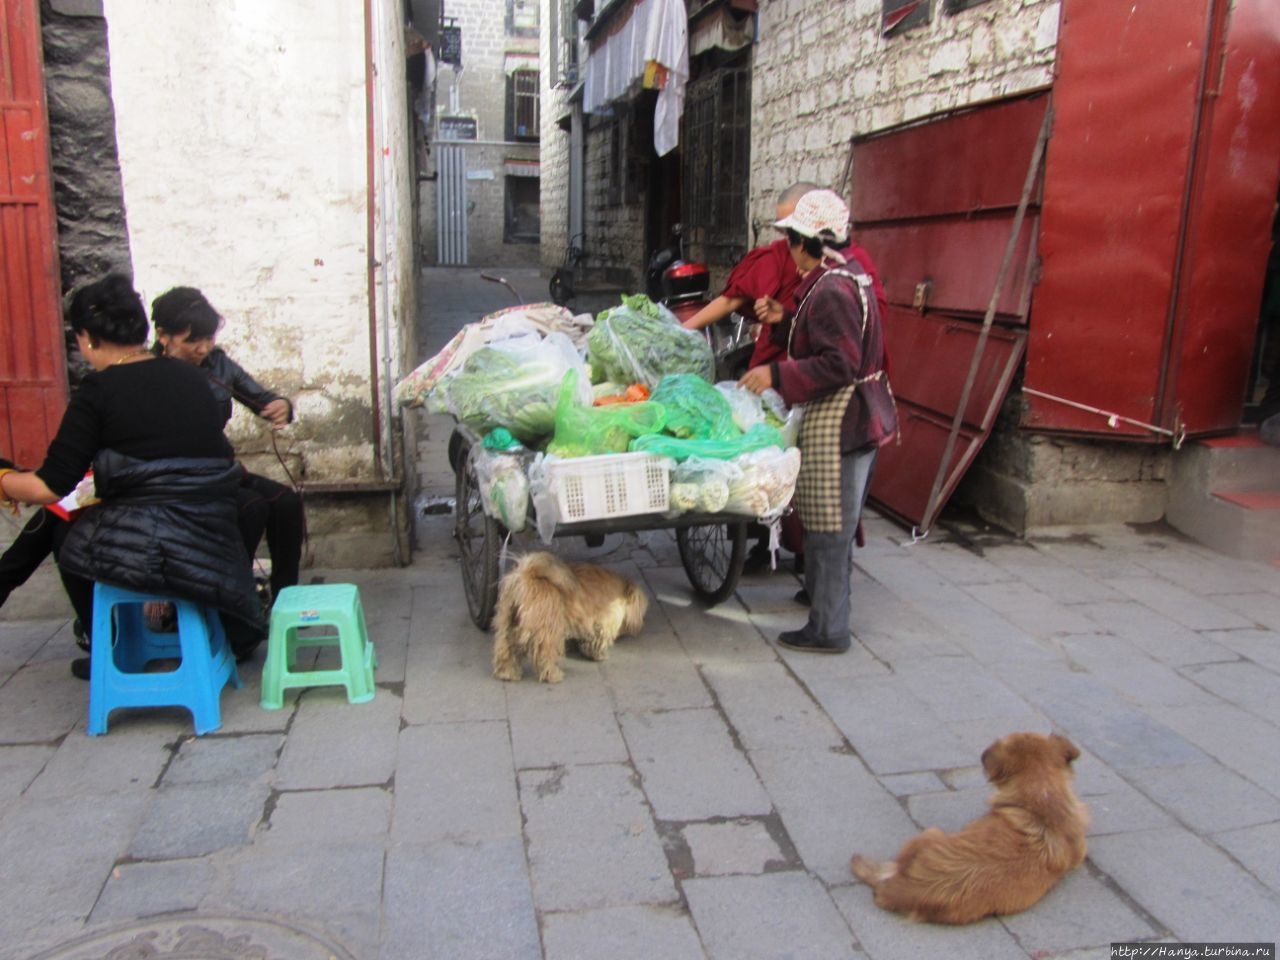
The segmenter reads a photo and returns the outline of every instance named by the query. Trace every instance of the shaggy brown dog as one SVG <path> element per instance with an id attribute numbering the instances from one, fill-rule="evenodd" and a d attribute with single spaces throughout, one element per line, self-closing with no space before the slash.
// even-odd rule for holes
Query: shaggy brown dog
<path id="1" fill-rule="evenodd" d="M 577 640 L 580 651 L 591 660 L 604 660 L 617 637 L 635 635 L 640 631 L 649 601 L 645 592 L 625 577 L 588 563 L 566 563 L 551 553 L 539 552 L 524 556 L 502 580 L 496 615 L 496 634 L 493 655 L 493 675 L 501 680 L 519 680 L 523 676 L 522 660 L 530 661 L 540 681 L 555 683 L 564 678 L 560 665 L 568 639 Z"/>
<path id="2" fill-rule="evenodd" d="M 989 813 L 952 835 L 933 827 L 912 838 L 902 848 L 895 861 L 875 862 L 855 854 L 851 864 L 854 874 L 875 888 L 875 903 L 883 909 L 907 914 L 911 919 L 962 925 L 990 916 L 1018 913 L 1034 904 L 1085 857 L 1089 813 L 1073 792 L 1071 763 L 1080 755 L 1077 747 L 1063 736 L 1016 732 L 995 742 L 981 756 L 987 779 L 995 785 Z"/>

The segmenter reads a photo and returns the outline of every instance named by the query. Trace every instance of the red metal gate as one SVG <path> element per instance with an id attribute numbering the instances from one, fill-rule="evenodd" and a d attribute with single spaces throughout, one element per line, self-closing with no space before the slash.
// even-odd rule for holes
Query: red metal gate
<path id="1" fill-rule="evenodd" d="M 873 504 L 908 525 L 928 529 L 986 440 L 1024 354 L 1026 316 L 1031 296 L 1039 206 L 1038 190 L 1031 190 L 1015 237 L 1014 230 L 1049 99 L 1045 92 L 970 109 L 860 139 L 853 145 L 853 213 L 856 237 L 871 253 L 881 273 L 889 303 L 884 333 L 892 364 L 891 380 L 898 406 L 901 440 L 881 448 L 870 495 Z M 987 338 L 981 334 L 1007 250 L 1012 250 Z"/>
<path id="2" fill-rule="evenodd" d="M 1059 36 L 1053 134 L 1047 155 L 1040 247 L 1043 275 L 1036 289 L 1027 354 L 1024 425 L 1038 429 L 1149 440 L 1168 436 L 1157 431 L 1222 432 L 1238 427 L 1253 349 L 1280 159 L 1280 0 L 1193 0 L 1115 4 L 1065 0 Z"/>
<path id="3" fill-rule="evenodd" d="M 61 418 L 67 397 L 66 365 L 60 310 L 60 288 L 43 82 L 38 0 L 0 0 L 0 315 L 0 453 L 24 466 L 38 466 Z"/>

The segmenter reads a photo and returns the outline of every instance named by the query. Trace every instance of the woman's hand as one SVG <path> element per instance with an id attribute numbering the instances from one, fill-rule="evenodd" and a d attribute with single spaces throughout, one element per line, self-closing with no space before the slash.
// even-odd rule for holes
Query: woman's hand
<path id="1" fill-rule="evenodd" d="M 772 366 L 767 363 L 748 370 L 739 381 L 738 385 L 758 395 L 773 386 Z"/>
<path id="2" fill-rule="evenodd" d="M 784 320 L 784 313 L 782 305 L 772 297 L 762 297 L 755 301 L 754 308 L 757 319 L 762 323 L 771 324 L 776 324 Z"/>
<path id="3" fill-rule="evenodd" d="M 260 412 L 260 416 L 269 421 L 275 427 L 283 427 L 289 423 L 291 408 L 289 402 L 281 397 L 265 405 Z"/>

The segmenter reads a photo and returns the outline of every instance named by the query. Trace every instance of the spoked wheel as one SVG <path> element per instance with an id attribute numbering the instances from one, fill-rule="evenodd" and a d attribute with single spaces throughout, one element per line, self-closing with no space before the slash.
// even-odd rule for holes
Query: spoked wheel
<path id="1" fill-rule="evenodd" d="M 710 604 L 717 604 L 727 599 L 735 590 L 742 570 L 746 552 L 746 522 L 677 528 L 676 533 L 677 542 L 682 564 L 690 582 L 698 596 Z"/>
<path id="2" fill-rule="evenodd" d="M 481 493 L 470 448 L 463 447 L 455 477 L 455 534 L 461 555 L 463 584 L 471 618 L 481 630 L 489 629 L 496 607 L 499 577 L 499 556 L 502 527 L 484 512 Z"/>

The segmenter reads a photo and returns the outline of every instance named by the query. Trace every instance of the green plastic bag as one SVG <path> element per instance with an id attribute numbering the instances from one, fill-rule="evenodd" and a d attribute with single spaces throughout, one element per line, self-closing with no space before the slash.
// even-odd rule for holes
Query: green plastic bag
<path id="1" fill-rule="evenodd" d="M 561 384 L 555 419 L 555 433 L 545 452 L 564 458 L 627 452 L 629 445 L 634 439 L 661 432 L 666 420 L 666 410 L 661 404 L 652 401 L 599 407 L 583 405 L 578 396 L 578 370 L 570 369 L 565 374 Z"/>
<path id="2" fill-rule="evenodd" d="M 710 459 L 727 460 L 745 453 L 772 446 L 780 448 L 786 447 L 782 435 L 776 428 L 763 424 L 758 424 L 736 438 L 728 439 L 686 439 L 665 435 L 650 435 L 639 437 L 631 442 L 629 449 L 634 452 L 647 452 L 672 458 L 679 464 L 692 456 Z"/>
<path id="3" fill-rule="evenodd" d="M 741 436 L 742 432 L 735 423 L 733 409 L 727 398 L 713 385 L 696 374 L 683 373 L 664 376 L 653 392 L 651 399 L 663 404 L 667 412 L 665 432 L 680 438 L 726 440 Z"/>

